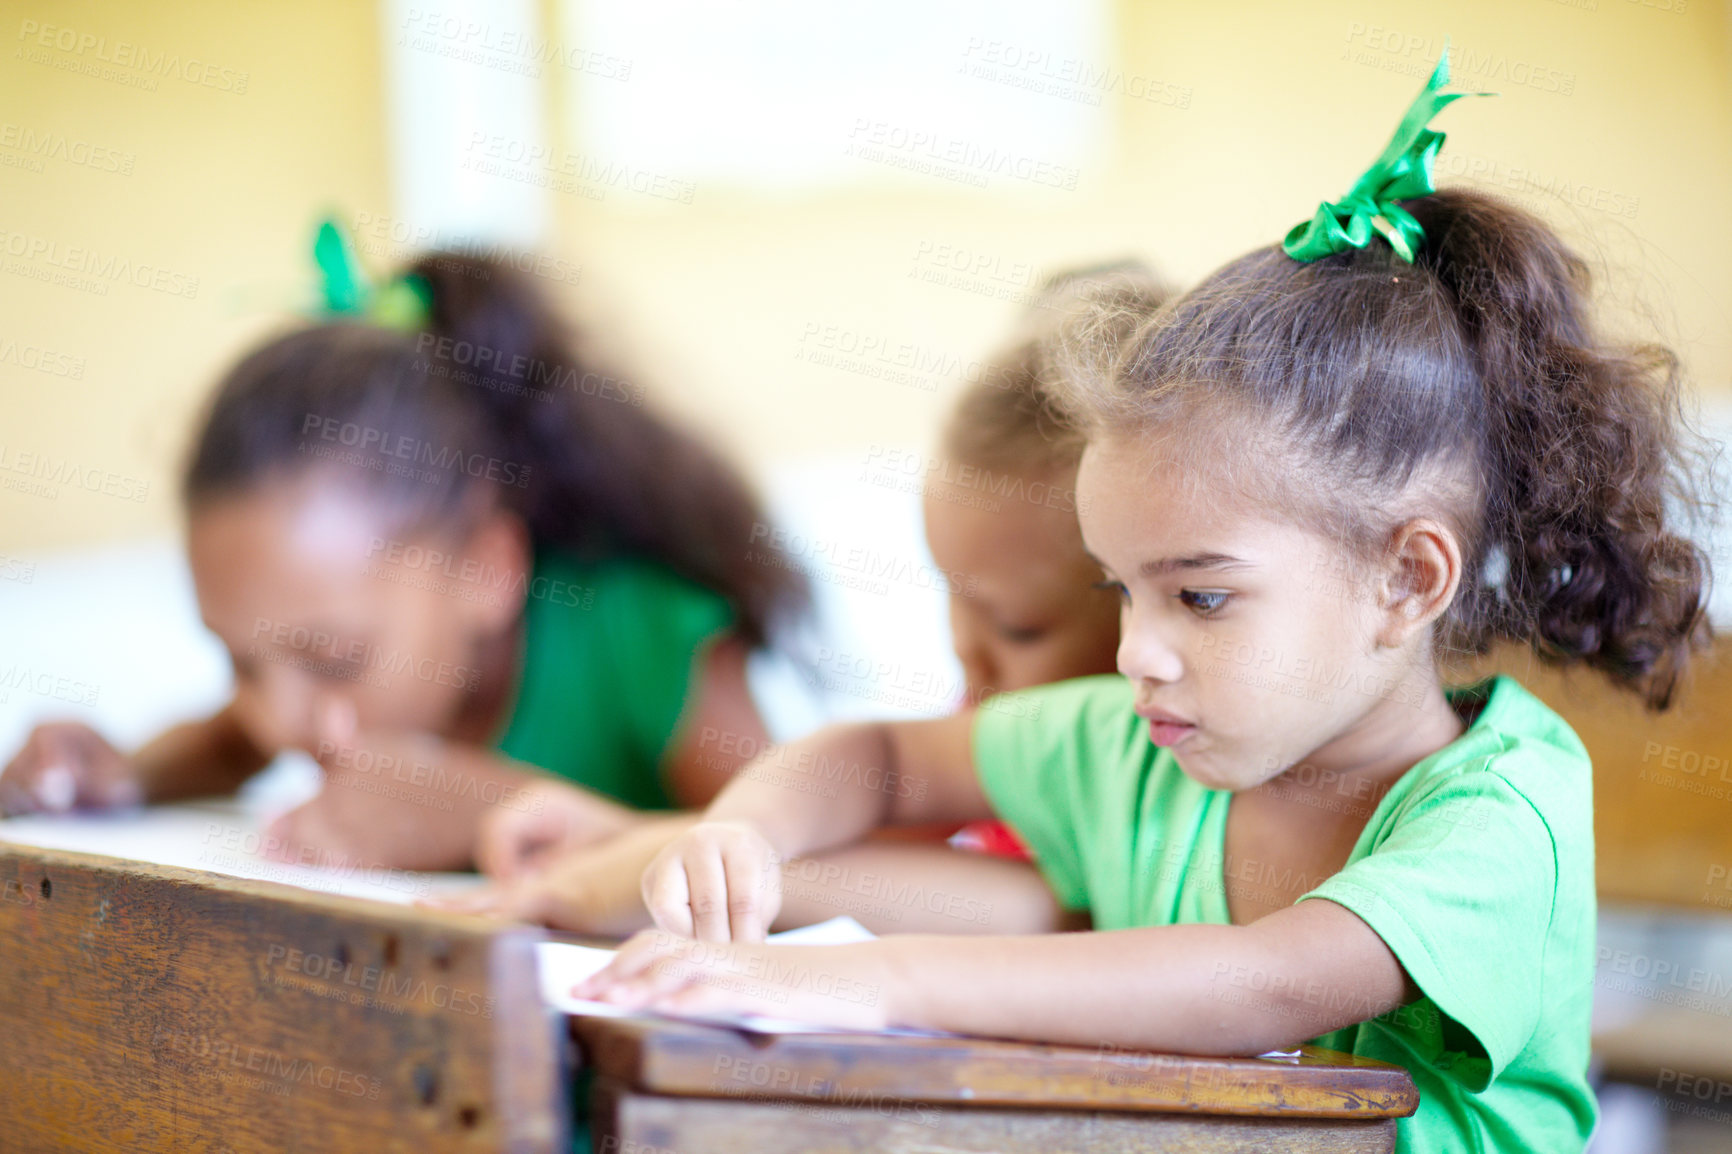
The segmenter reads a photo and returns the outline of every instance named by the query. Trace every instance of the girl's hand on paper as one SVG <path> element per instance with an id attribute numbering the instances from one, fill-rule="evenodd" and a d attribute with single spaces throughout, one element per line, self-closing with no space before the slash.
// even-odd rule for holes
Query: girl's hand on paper
<path id="1" fill-rule="evenodd" d="M 890 983 L 894 973 L 885 942 L 875 941 L 849 945 L 803 946 L 702 942 L 657 929 L 638 934 L 622 946 L 612 963 L 573 989 L 574 996 L 636 1009 L 695 1016 L 751 1014 L 851 1029 L 882 1030 L 894 1024 Z"/>
<path id="2" fill-rule="evenodd" d="M 708 942 L 762 942 L 781 907 L 780 855 L 756 827 L 744 821 L 705 821 L 697 824 L 662 850 L 643 874 L 642 898 L 656 924 L 676 936 Z"/>
<path id="3" fill-rule="evenodd" d="M 478 831 L 484 815 L 496 809 L 526 807 L 531 774 L 491 752 L 414 732 L 351 731 L 320 740 L 313 752 L 324 772 L 324 785 L 313 799 L 273 820 L 266 829 L 266 856 L 301 864 L 416 870 L 455 870 L 468 868 L 475 858 Z"/>
<path id="4" fill-rule="evenodd" d="M 0 817 L 31 813 L 62 813 L 76 808 L 103 809 L 141 804 L 144 794 L 133 763 L 92 728 L 76 721 L 38 725 L 0 777 Z"/>

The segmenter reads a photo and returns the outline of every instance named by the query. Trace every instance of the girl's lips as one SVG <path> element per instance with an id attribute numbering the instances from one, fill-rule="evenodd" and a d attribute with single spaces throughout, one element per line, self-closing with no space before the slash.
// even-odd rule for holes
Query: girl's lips
<path id="1" fill-rule="evenodd" d="M 1171 747 L 1180 743 L 1195 732 L 1196 725 L 1149 719 L 1150 738 L 1153 744 L 1164 747 Z"/>
<path id="2" fill-rule="evenodd" d="M 1139 708 L 1134 711 L 1149 723 L 1151 741 L 1158 746 L 1169 747 L 1182 741 L 1196 730 L 1196 725 L 1167 712 L 1151 708 Z"/>

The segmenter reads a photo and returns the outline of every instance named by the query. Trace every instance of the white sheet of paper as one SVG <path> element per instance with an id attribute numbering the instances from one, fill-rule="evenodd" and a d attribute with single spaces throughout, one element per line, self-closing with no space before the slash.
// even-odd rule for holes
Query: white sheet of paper
<path id="1" fill-rule="evenodd" d="M 406 905 L 430 896 L 460 893 L 484 883 L 476 874 L 434 873 L 388 869 L 357 860 L 318 859 L 312 864 L 285 863 L 269 859 L 261 853 L 267 813 L 234 798 L 117 811 L 25 816 L 0 820 L 0 841 L 96 854 L 285 884 L 325 893 Z"/>
<path id="2" fill-rule="evenodd" d="M 538 944 L 539 981 L 545 1003 L 572 1016 L 631 1017 L 676 1017 L 764 1034 L 863 1032 L 910 1036 L 945 1036 L 931 1031 L 907 1030 L 870 1031 L 755 1015 L 669 1015 L 625 1009 L 612 1004 L 577 998 L 570 993 L 574 986 L 610 963 L 616 951 L 566 943 L 544 942 Z M 874 935 L 851 917 L 843 916 L 768 937 L 772 944 L 812 946 L 845 944 L 873 940 Z"/>

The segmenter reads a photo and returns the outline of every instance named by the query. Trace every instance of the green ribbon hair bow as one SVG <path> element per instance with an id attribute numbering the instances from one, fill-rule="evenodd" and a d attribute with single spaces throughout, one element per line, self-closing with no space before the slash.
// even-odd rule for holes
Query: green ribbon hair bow
<path id="1" fill-rule="evenodd" d="M 1440 92 L 1450 79 L 1447 42 L 1434 71 L 1407 111 L 1390 142 L 1340 202 L 1322 202 L 1312 219 L 1291 229 L 1283 240 L 1283 250 L 1294 259 L 1305 263 L 1351 248 L 1365 248 L 1374 234 L 1382 235 L 1403 260 L 1411 264 L 1424 236 L 1419 222 L 1396 202 L 1434 193 L 1433 163 L 1446 135 L 1425 127 L 1436 114 L 1460 97 L 1492 93 Z"/>
<path id="2" fill-rule="evenodd" d="M 329 316 L 350 316 L 400 331 L 415 332 L 425 327 L 429 319 L 432 301 L 430 288 L 422 278 L 410 275 L 395 278 L 381 286 L 372 285 L 360 263 L 351 242 L 335 219 L 327 218 L 320 224 L 314 246 L 314 257 L 321 275 L 321 295 L 325 313 Z"/>

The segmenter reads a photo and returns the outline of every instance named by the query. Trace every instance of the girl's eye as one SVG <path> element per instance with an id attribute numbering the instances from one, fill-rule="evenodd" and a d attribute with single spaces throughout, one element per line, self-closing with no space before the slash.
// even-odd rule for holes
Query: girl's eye
<path id="1" fill-rule="evenodd" d="M 999 636 L 1003 639 L 1014 644 L 1031 644 L 1041 639 L 1045 634 L 1046 630 L 1042 627 L 1017 627 L 1001 625 L 996 628 Z"/>
<path id="2" fill-rule="evenodd" d="M 1230 596 L 1227 592 L 1213 590 L 1183 590 L 1178 594 L 1179 601 L 1203 617 L 1210 616 L 1224 606 Z"/>
<path id="3" fill-rule="evenodd" d="M 1120 582 L 1112 580 L 1104 580 L 1093 583 L 1091 587 L 1098 590 L 1114 592 L 1121 601 L 1128 604 L 1129 596 L 1127 588 Z"/>

